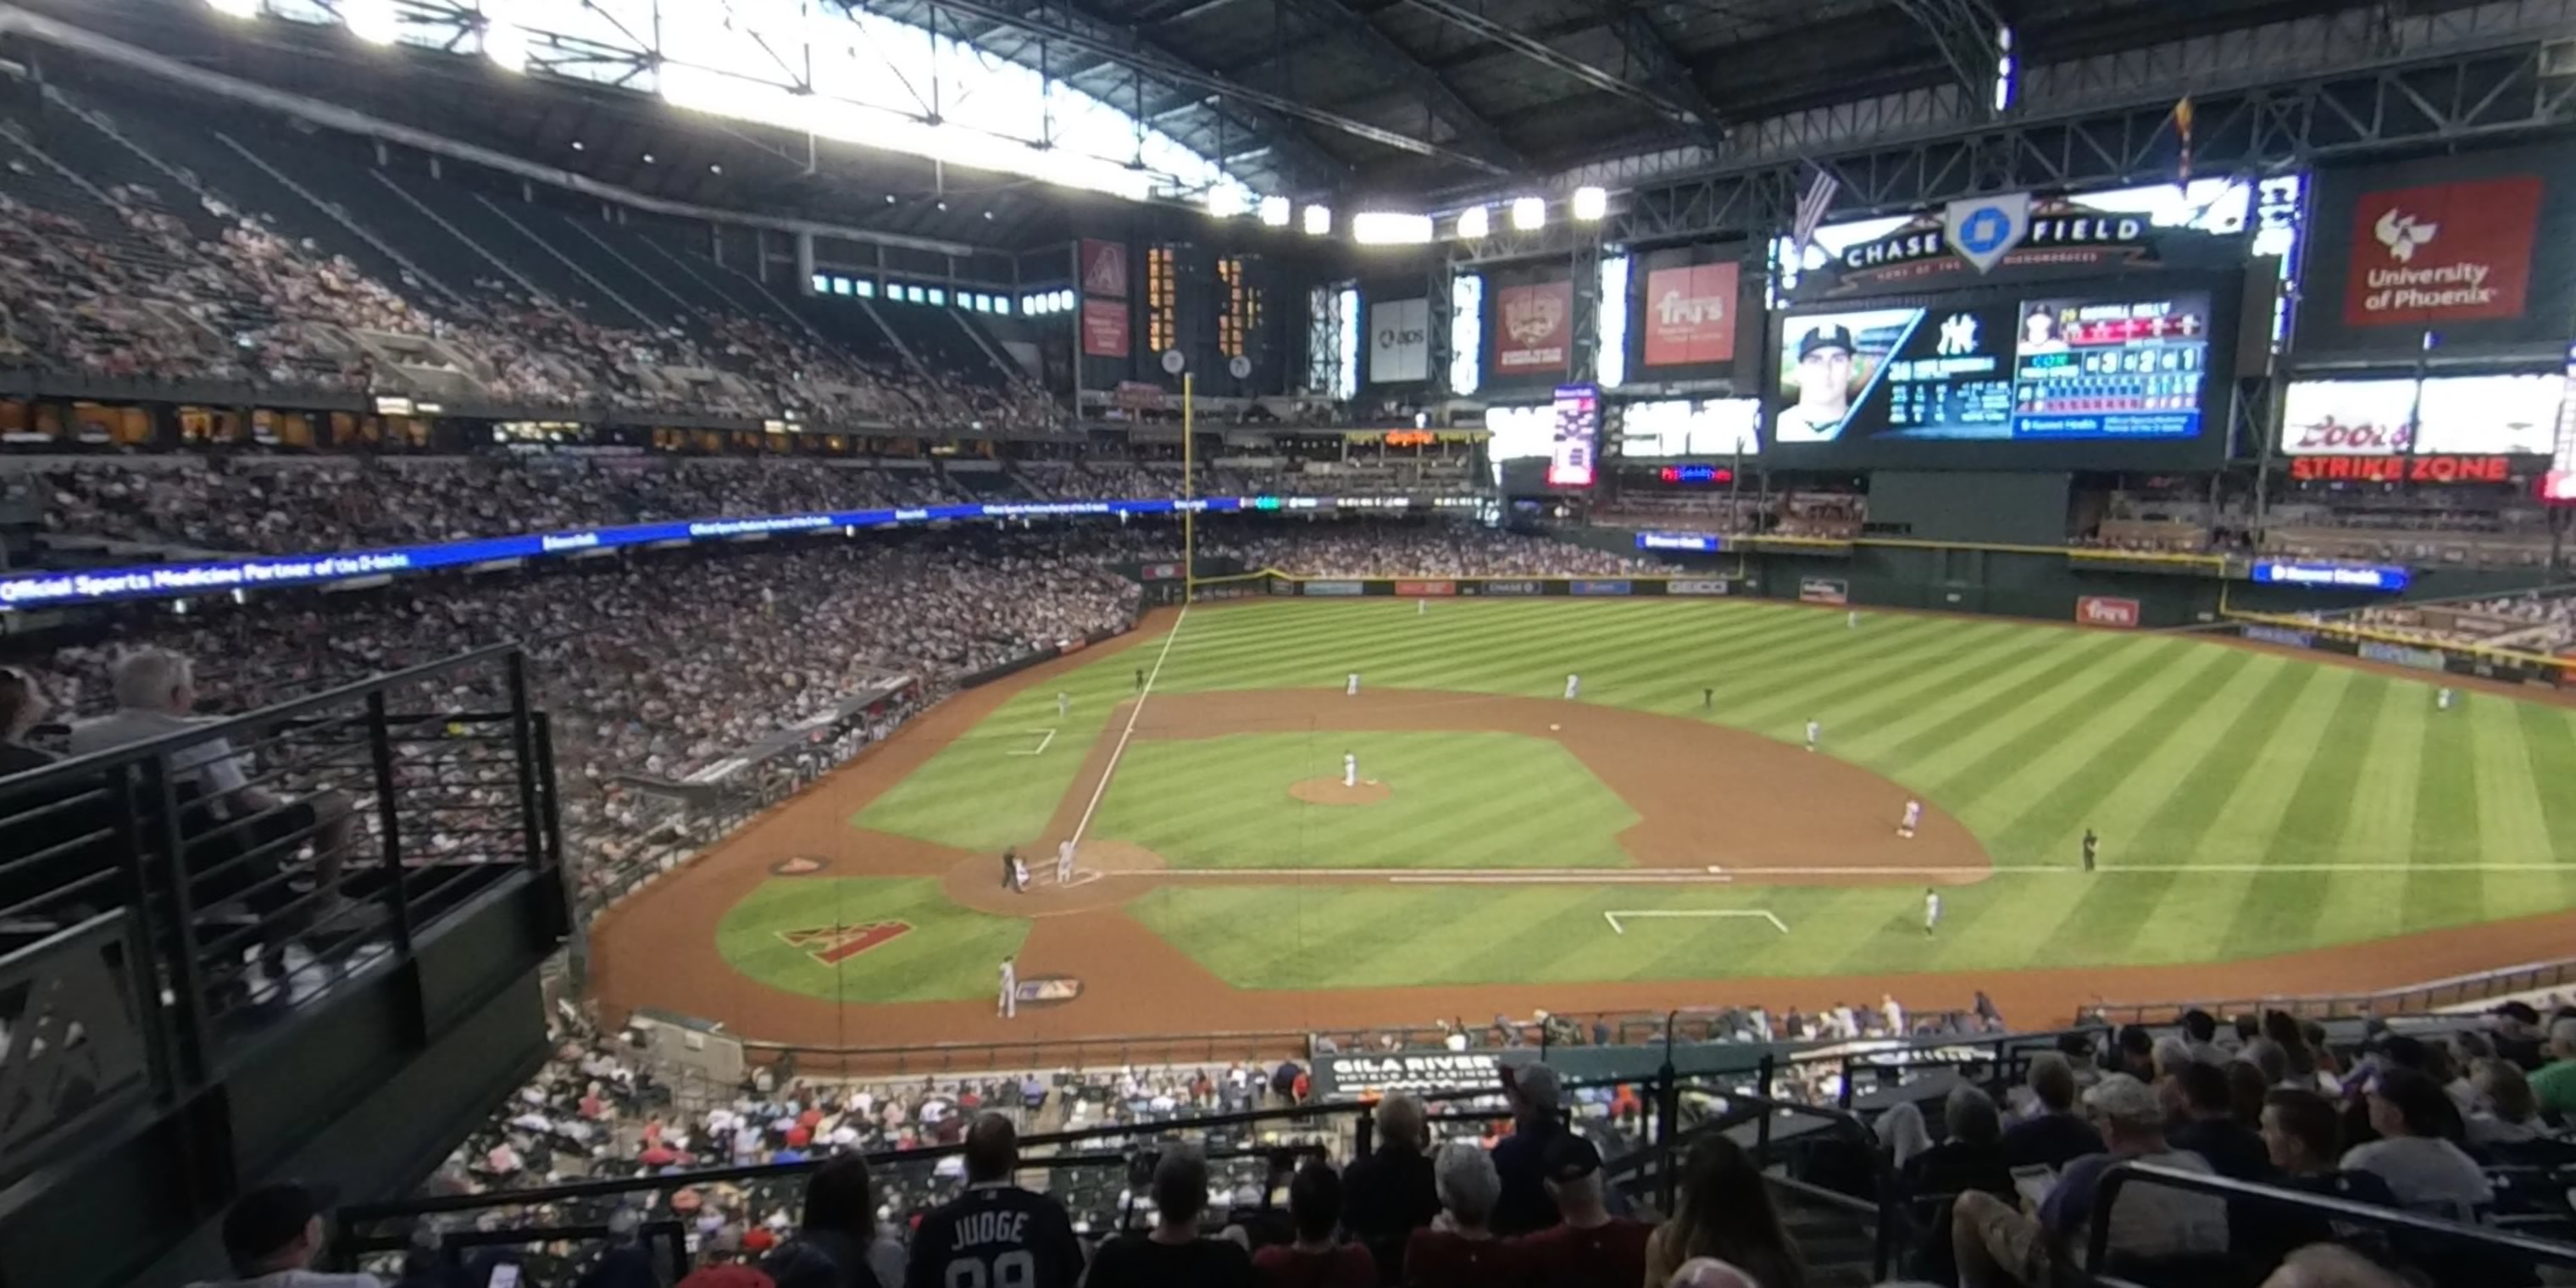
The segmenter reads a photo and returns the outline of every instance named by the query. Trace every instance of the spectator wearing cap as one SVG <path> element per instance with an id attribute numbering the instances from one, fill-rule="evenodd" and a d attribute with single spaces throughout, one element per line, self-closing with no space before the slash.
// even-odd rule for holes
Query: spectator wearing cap
<path id="1" fill-rule="evenodd" d="M 2552 1061 L 2529 1075 L 2528 1081 L 2533 1096 L 2541 1109 L 2565 1119 L 2576 1118 L 2576 1017 L 2562 1017 L 2552 1023 L 2549 1030 L 2549 1051 Z"/>
<path id="2" fill-rule="evenodd" d="M 1199 1224 L 1209 1202 L 1208 1173 L 1205 1157 L 1195 1145 L 1181 1144 L 1169 1148 L 1157 1162 L 1151 1179 L 1151 1195 L 1156 1207 L 1156 1227 L 1149 1233 L 1126 1233 L 1101 1245 L 1092 1262 L 1084 1288 L 1240 1288 L 1253 1282 L 1250 1259 L 1242 1246 L 1224 1239 L 1201 1238 Z"/>
<path id="3" fill-rule="evenodd" d="M 375 1275 L 319 1273 L 309 1269 L 326 1244 L 321 1214 L 326 1202 L 322 1194 L 298 1183 L 279 1183 L 254 1188 L 237 1199 L 222 1220 L 221 1237 L 236 1279 L 199 1284 L 198 1288 L 383 1288 Z"/>
<path id="4" fill-rule="evenodd" d="M 1582 1136 L 1567 1131 L 1551 1142 L 1543 1158 L 1544 1182 L 1560 1216 L 1559 1223 L 1539 1232 L 1514 1238 L 1509 1245 L 1529 1288 L 1629 1288 L 1643 1282 L 1646 1248 L 1653 1228 L 1643 1222 L 1611 1215 L 1607 1209 L 1606 1180 L 1599 1151 Z"/>
<path id="5" fill-rule="evenodd" d="M 880 1229 L 873 1186 L 863 1156 L 844 1153 L 823 1164 L 807 1178 L 801 1223 L 795 1236 L 765 1256 L 760 1267 L 782 1288 L 896 1288 L 904 1282 L 904 1249 L 900 1242 Z"/>
<path id="6" fill-rule="evenodd" d="M 2037 1114 L 2006 1129 L 2001 1142 L 2006 1162 L 2009 1167 L 2042 1166 L 2060 1170 L 2078 1158 L 2103 1151 L 2102 1136 L 2077 1112 L 2077 1086 L 2073 1067 L 2065 1055 L 2050 1050 L 2033 1056 L 2025 1078 L 2037 1105 Z"/>
<path id="7" fill-rule="evenodd" d="M 1554 1224 L 1559 1216 L 1545 1189 L 1543 1156 L 1553 1143 L 1568 1132 L 1561 1111 L 1561 1083 L 1556 1071 L 1544 1063 L 1504 1065 L 1503 1092 L 1514 1113 L 1512 1134 L 1494 1147 L 1492 1162 L 1503 1188 L 1492 1215 L 1495 1232 L 1503 1236 L 1531 1233 Z"/>
<path id="8" fill-rule="evenodd" d="M 1679 1201 L 1673 1215 L 1654 1230 L 1647 1243 L 1645 1283 L 1658 1283 L 1674 1277 L 1685 1264 L 1699 1258 L 1715 1258 L 1740 1269 L 1762 1288 L 1805 1288 L 1807 1277 L 1803 1259 L 1778 1218 L 1765 1178 L 1742 1147 L 1725 1136 L 1707 1136 L 1695 1142 L 1683 1159 Z"/>
<path id="9" fill-rule="evenodd" d="M 1501 1181 L 1491 1156 L 1476 1144 L 1460 1141 L 1443 1145 L 1433 1159 L 1442 1213 L 1427 1227 L 1413 1231 L 1404 1250 L 1404 1282 L 1419 1288 L 1479 1288 L 1517 1278 L 1517 1258 L 1491 1227 L 1492 1217 L 1501 1192 Z"/>
<path id="10" fill-rule="evenodd" d="M 1339 1243 L 1335 1237 L 1343 1200 L 1342 1180 L 1327 1163 L 1311 1159 L 1299 1168 L 1290 1183 L 1289 1204 L 1295 1231 L 1293 1242 L 1263 1248 L 1252 1258 L 1256 1279 L 1267 1288 L 1368 1288 L 1378 1282 L 1375 1258 L 1361 1245 Z"/>
<path id="11" fill-rule="evenodd" d="M 2224 1253 L 2229 1243 L 2224 1201 L 2164 1187 L 2136 1186 L 2122 1190 L 2114 1211 L 2095 1211 L 2101 1179 L 2112 1165 L 2125 1161 L 2206 1175 L 2213 1170 L 2199 1155 L 2170 1147 L 2165 1137 L 2165 1111 L 2154 1091 L 2133 1076 L 2111 1073 L 2084 1095 L 2084 1102 L 2106 1143 L 2107 1151 L 2077 1159 L 2066 1167 L 2033 1219 L 1988 1194 L 1963 1194 L 1953 1209 L 1953 1237 L 1962 1288 L 1981 1288 L 2014 1282 L 2033 1285 L 2052 1282 L 2058 1259 L 2083 1255 L 2090 1226 L 2097 1220 L 2108 1223 L 2107 1248 L 2126 1258 L 2153 1260 Z"/>
<path id="12" fill-rule="evenodd" d="M 2432 1078 L 2414 1069 L 2394 1068 L 2380 1070 L 2367 1085 L 2368 1122 L 2382 1139 L 2352 1147 L 2341 1160 L 2344 1169 L 2371 1172 L 2387 1183 L 2400 1204 L 2410 1209 L 2458 1219 L 2471 1219 L 2494 1199 L 2492 1187 L 2477 1164 L 2459 1147 L 2466 1128 L 2455 1106 Z"/>
<path id="13" fill-rule="evenodd" d="M 2547 1062 L 2539 1014 L 2529 1003 L 2509 1001 L 2496 1006 L 2491 1013 L 2494 1021 L 2492 1039 L 2496 1054 L 2529 1072 L 2540 1070 Z"/>
<path id="14" fill-rule="evenodd" d="M 1430 1225 L 1442 1210 L 1432 1160 L 1423 1152 L 1428 1142 L 1424 1107 L 1420 1099 L 1406 1091 L 1387 1095 L 1373 1115 L 1378 1144 L 1371 1154 L 1353 1161 L 1343 1178 L 1343 1226 L 1376 1258 L 1379 1284 L 1391 1285 L 1401 1281 L 1406 1243 L 1415 1230 Z"/>

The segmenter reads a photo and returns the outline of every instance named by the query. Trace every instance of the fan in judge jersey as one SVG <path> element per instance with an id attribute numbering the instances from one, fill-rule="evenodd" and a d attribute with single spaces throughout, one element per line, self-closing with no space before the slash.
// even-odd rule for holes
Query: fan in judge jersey
<path id="1" fill-rule="evenodd" d="M 914 1234 L 905 1288 L 943 1288 L 957 1284 L 990 1285 L 996 1288 L 1076 1288 L 1085 1267 L 1082 1250 L 1064 1206 L 1053 1198 L 1019 1188 L 1012 1180 L 1018 1164 L 1016 1130 L 1008 1117 L 988 1111 L 975 1117 L 964 1138 L 964 1159 L 968 1184 L 963 1194 L 925 1215 Z"/>
<path id="2" fill-rule="evenodd" d="M 1611 1215 L 1607 1209 L 1602 1160 L 1596 1148 L 1584 1138 L 1567 1131 L 1550 1140 L 1542 1160 L 1542 1179 L 1562 1218 L 1557 1225 L 1507 1242 L 1531 1288 L 1625 1288 L 1643 1282 L 1646 1246 L 1653 1227 L 1640 1221 Z"/>

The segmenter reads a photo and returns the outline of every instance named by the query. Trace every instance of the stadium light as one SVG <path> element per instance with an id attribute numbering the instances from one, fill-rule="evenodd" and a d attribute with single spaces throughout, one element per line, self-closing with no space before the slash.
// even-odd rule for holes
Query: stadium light
<path id="1" fill-rule="evenodd" d="M 1204 202 L 1208 215 L 1220 219 L 1229 219 L 1242 215 L 1245 210 L 1245 195 L 1242 190 L 1229 184 L 1220 183 L 1211 186 L 1205 194 Z"/>
<path id="2" fill-rule="evenodd" d="M 339 11 L 346 28 L 353 37 L 370 44 L 385 45 L 394 42 L 398 29 L 398 18 L 390 0 L 341 0 Z"/>
<path id="3" fill-rule="evenodd" d="M 1353 215 L 1350 222 L 1353 239 L 1361 245 L 1425 245 L 1433 239 L 1433 222 L 1430 216 L 1403 212 L 1363 211 Z M 1308 232 L 1316 231 L 1310 224 Z"/>
<path id="4" fill-rule="evenodd" d="M 481 40 L 482 50 L 486 57 L 501 69 L 515 73 L 525 72 L 529 54 L 529 43 L 526 31 L 512 23 L 487 17 Z"/>
<path id="5" fill-rule="evenodd" d="M 1332 210 L 1323 204 L 1308 204 L 1302 210 L 1302 228 L 1307 235 L 1320 237 L 1330 233 L 1332 226 Z"/>
<path id="6" fill-rule="evenodd" d="M 1546 221 L 1546 201 L 1543 197 L 1530 196 L 1513 199 L 1510 205 L 1510 223 L 1515 230 L 1523 232 L 1534 232 L 1543 228 Z"/>
<path id="7" fill-rule="evenodd" d="M 245 19 L 256 18 L 260 10 L 260 0 L 207 0 L 208 6 L 218 13 L 226 16 Z"/>
<path id="8" fill-rule="evenodd" d="M 1457 219 L 1456 234 L 1458 238 L 1469 240 L 1486 238 L 1490 232 L 1490 212 L 1485 205 L 1470 206 L 1460 213 Z"/>
<path id="9" fill-rule="evenodd" d="M 1290 223 L 1292 204 L 1285 196 L 1265 196 L 1259 201 L 1258 218 L 1263 225 L 1276 228 L 1284 228 Z"/>
<path id="10" fill-rule="evenodd" d="M 1571 212 L 1574 219 L 1581 222 L 1597 222 L 1606 215 L 1607 194 L 1605 189 L 1598 186 L 1585 185 L 1576 189 L 1572 197 Z"/>

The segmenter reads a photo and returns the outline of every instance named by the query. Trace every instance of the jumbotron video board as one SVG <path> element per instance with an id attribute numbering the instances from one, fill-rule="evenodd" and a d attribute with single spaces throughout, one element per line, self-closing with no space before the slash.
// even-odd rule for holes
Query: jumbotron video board
<path id="1" fill-rule="evenodd" d="M 2026 257 L 1990 256 L 1978 272 L 1935 231 L 1904 232 L 1888 240 L 1912 257 L 1899 263 L 1871 259 L 1809 292 L 1775 323 L 1767 407 L 1774 463 L 1783 466 L 2015 469 L 2208 468 L 2222 463 L 2241 278 L 2202 234 L 2191 234 L 2194 263 L 2169 265 L 2155 254 L 2158 230 L 2058 215 L 2058 222 L 2131 238 Z M 2022 212 L 2032 238 L 2051 228 L 2048 215 Z M 1927 280 L 1951 289 L 1923 291 Z"/>

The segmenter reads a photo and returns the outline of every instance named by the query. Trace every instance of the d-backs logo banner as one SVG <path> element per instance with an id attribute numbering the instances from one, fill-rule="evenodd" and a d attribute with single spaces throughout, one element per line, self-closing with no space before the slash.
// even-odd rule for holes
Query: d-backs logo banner
<path id="1" fill-rule="evenodd" d="M 2556 355 L 2564 352 L 2576 299 L 2576 199 L 2565 176 L 2576 162 L 2576 149 L 2560 144 L 2320 171 L 2293 346 L 2300 358 L 2360 354 L 2410 358 L 2423 350 L 2425 332 L 2436 333 L 2443 353 Z"/>
<path id="2" fill-rule="evenodd" d="M 1571 282 L 1557 281 L 1504 288 L 1496 294 L 1494 364 L 1497 373 L 1563 372 L 1567 367 L 1571 328 Z"/>
<path id="3" fill-rule="evenodd" d="M 1128 268 L 1127 247 L 1122 243 L 1084 238 L 1080 244 L 1080 266 L 1082 291 L 1089 296 L 1124 300 L 1128 294 Z"/>

